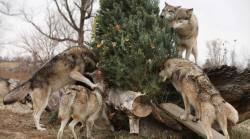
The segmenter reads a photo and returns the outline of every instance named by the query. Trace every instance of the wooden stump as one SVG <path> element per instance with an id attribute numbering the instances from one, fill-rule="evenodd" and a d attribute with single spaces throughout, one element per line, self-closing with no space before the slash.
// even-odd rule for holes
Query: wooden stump
<path id="1" fill-rule="evenodd" d="M 119 87 L 113 87 L 107 92 L 108 94 L 108 104 L 116 109 L 116 110 L 125 112 L 128 117 L 129 117 L 130 133 L 131 134 L 139 134 L 139 121 L 141 117 L 145 117 L 149 115 L 152 111 L 151 106 L 151 100 L 149 96 L 132 91 L 127 91 Z"/>

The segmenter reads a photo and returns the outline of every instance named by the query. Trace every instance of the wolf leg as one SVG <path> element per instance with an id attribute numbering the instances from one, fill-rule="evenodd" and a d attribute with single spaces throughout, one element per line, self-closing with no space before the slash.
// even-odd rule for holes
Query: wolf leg
<path id="1" fill-rule="evenodd" d="M 91 134 L 93 125 L 94 125 L 94 120 L 92 118 L 88 118 L 86 122 L 87 134 L 87 138 L 90 139 L 95 139 L 93 138 L 92 138 Z"/>
<path id="2" fill-rule="evenodd" d="M 87 116 L 83 116 L 82 121 L 81 119 L 82 126 L 80 128 L 79 132 L 83 132 L 84 128 L 86 128 L 86 120 Z"/>
<path id="3" fill-rule="evenodd" d="M 211 139 L 213 138 L 211 130 L 211 126 L 216 117 L 215 113 L 215 109 L 213 105 L 209 102 L 201 102 L 200 107 L 201 105 L 201 120 L 203 124 L 203 127 L 207 136 L 207 139 Z"/>
<path id="4" fill-rule="evenodd" d="M 179 47 L 181 46 L 178 47 L 179 49 L 178 55 L 182 58 L 182 55 L 185 49 L 184 47 Z"/>
<path id="5" fill-rule="evenodd" d="M 61 120 L 61 126 L 58 132 L 58 134 L 57 139 L 61 139 L 63 135 L 63 131 L 70 118 L 70 115 L 65 116 L 67 117 L 63 117 L 65 118 Z"/>
<path id="6" fill-rule="evenodd" d="M 195 60 L 195 64 L 197 64 L 198 51 L 197 46 L 197 40 L 193 47 L 192 52 L 192 53 L 194 56 Z"/>
<path id="7" fill-rule="evenodd" d="M 69 124 L 69 130 L 73 136 L 74 139 L 77 139 L 76 132 L 75 134 L 74 128 L 76 124 L 80 121 L 79 119 L 75 118 L 76 119 L 72 119 L 74 120 L 70 122 L 72 123 Z"/>
<path id="8" fill-rule="evenodd" d="M 185 114 L 184 115 L 180 115 L 180 119 L 186 121 L 188 119 L 190 112 L 190 103 L 185 93 L 181 93 L 182 95 L 183 100 L 184 102 L 185 110 Z"/>
<path id="9" fill-rule="evenodd" d="M 203 127 L 207 136 L 207 139 L 213 139 L 212 133 L 211 130 L 211 124 L 208 119 L 204 119 L 204 121 L 202 118 Z"/>
<path id="10" fill-rule="evenodd" d="M 85 77 L 79 72 L 75 70 L 74 70 L 70 72 L 70 77 L 75 80 L 80 81 L 86 84 L 92 88 L 93 89 L 99 85 L 97 84 L 93 84 L 89 79 Z"/>
<path id="11" fill-rule="evenodd" d="M 225 115 L 218 113 L 217 116 L 217 120 L 219 124 L 222 131 L 223 131 L 224 135 L 226 138 L 226 139 L 230 139 L 229 134 L 228 136 L 227 125 L 227 117 Z"/>
<path id="12" fill-rule="evenodd" d="M 200 112 L 201 114 L 200 107 L 200 103 L 197 102 L 195 108 L 194 106 L 195 110 L 195 115 L 192 120 L 193 122 L 197 122 L 200 118 Z"/>
<path id="13" fill-rule="evenodd" d="M 46 130 L 46 128 L 42 128 L 40 124 L 40 117 L 42 113 L 46 107 L 48 103 L 49 98 L 51 91 L 51 89 L 50 86 L 48 90 L 42 89 L 36 89 L 32 92 L 31 93 L 31 97 L 34 102 L 34 117 L 33 115 L 34 120 L 37 130 L 44 131 L 42 130 Z"/>
<path id="14" fill-rule="evenodd" d="M 192 51 L 192 48 L 187 48 L 186 51 L 185 59 L 189 60 L 190 55 Z"/>

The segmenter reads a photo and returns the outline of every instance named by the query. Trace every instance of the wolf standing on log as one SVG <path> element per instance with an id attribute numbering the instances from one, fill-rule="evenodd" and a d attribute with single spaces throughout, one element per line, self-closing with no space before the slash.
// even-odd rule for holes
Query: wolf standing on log
<path id="1" fill-rule="evenodd" d="M 6 95 L 3 100 L 4 104 L 10 104 L 18 101 L 23 99 L 29 94 L 33 102 L 34 112 L 34 120 L 37 130 L 47 130 L 41 127 L 40 120 L 41 115 L 48 103 L 49 97 L 52 93 L 58 91 L 63 87 L 67 85 L 73 85 L 77 81 L 83 82 L 92 88 L 99 87 L 98 84 L 94 84 L 87 78 L 82 75 L 87 71 L 91 71 L 94 70 L 96 63 L 92 54 L 89 50 L 79 47 L 73 47 L 66 50 L 62 53 L 54 57 L 44 65 L 34 74 L 32 78 L 27 81 L 17 88 L 16 88 Z"/>
<path id="2" fill-rule="evenodd" d="M 166 18 L 174 29 L 175 29 L 175 35 L 177 46 L 179 49 L 179 55 L 181 56 L 185 49 L 186 51 L 185 59 L 189 59 L 191 53 L 193 54 L 195 59 L 195 63 L 197 64 L 198 51 L 197 47 L 198 27 L 198 22 L 196 17 L 194 13 L 193 14 L 193 9 L 188 9 L 180 8 L 180 6 L 176 7 L 170 5 L 166 3 L 165 2 L 165 6 L 163 10 L 162 9 L 161 17 Z"/>
<path id="3" fill-rule="evenodd" d="M 219 91 L 213 86 L 209 79 L 198 66 L 188 61 L 183 59 L 174 58 L 167 60 L 164 64 L 164 69 L 158 74 L 165 79 L 162 80 L 170 79 L 168 80 L 173 84 L 177 91 L 181 93 L 184 102 L 186 113 L 180 116 L 180 119 L 187 120 L 189 116 L 190 112 L 190 103 L 194 107 L 195 111 L 195 116 L 193 121 L 197 121 L 201 118 L 202 123 L 208 139 L 212 139 L 211 126 L 215 119 L 216 119 L 220 126 L 223 132 L 227 139 L 229 139 L 227 128 L 227 119 L 231 121 L 236 124 L 238 120 L 238 113 L 236 109 L 231 105 L 224 100 L 220 95 Z"/>

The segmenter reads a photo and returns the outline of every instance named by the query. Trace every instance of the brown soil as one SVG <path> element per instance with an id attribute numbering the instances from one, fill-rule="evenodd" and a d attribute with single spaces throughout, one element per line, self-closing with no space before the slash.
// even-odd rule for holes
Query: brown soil
<path id="1" fill-rule="evenodd" d="M 40 131 L 36 130 L 34 122 L 33 123 L 32 113 L 24 113 L 26 114 L 15 113 L 9 110 L 5 109 L 1 109 L 0 112 L 0 138 L 3 139 L 55 139 L 57 134 L 57 129 L 59 129 L 59 124 L 49 124 L 47 123 L 48 119 L 46 116 L 48 114 L 43 114 L 41 119 L 41 123 L 42 123 L 46 126 L 47 130 L 45 131 Z"/>
<path id="2" fill-rule="evenodd" d="M 60 123 L 59 121 L 53 124 L 49 124 L 48 121 L 49 121 L 48 114 L 46 111 L 43 112 L 40 123 L 44 125 L 47 130 L 45 131 L 40 131 L 36 130 L 32 115 L 32 112 L 21 114 L 22 113 L 13 112 L 13 109 L 4 109 L 3 106 L 0 106 L 0 139 L 56 139 L 57 135 L 57 133 L 60 127 Z M 109 131 L 105 130 L 98 130 L 94 129 L 92 132 L 92 136 L 96 139 L 145 139 L 142 137 L 138 137 L 130 136 L 128 131 L 117 131 L 113 133 Z M 80 126 L 76 124 L 75 131 L 79 139 L 86 139 L 86 129 L 83 133 L 79 133 Z M 68 130 L 68 125 L 67 125 L 64 130 L 63 139 L 71 139 L 71 135 Z"/>

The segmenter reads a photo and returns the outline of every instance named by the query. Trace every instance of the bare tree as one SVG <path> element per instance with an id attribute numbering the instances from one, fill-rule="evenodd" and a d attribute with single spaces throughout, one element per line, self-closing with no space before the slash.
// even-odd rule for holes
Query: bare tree
<path id="1" fill-rule="evenodd" d="M 227 42 L 228 41 L 222 42 L 222 40 L 218 39 L 216 40 L 208 41 L 207 40 L 206 45 L 208 49 L 208 59 L 207 59 L 205 64 L 202 66 L 205 68 L 215 66 L 223 65 L 227 65 L 229 62 L 228 55 L 227 57 L 228 49 L 225 47 Z"/>
<path id="2" fill-rule="evenodd" d="M 13 4 L 14 6 L 14 1 L 12 0 L 0 0 L 0 13 L 6 15 L 11 16 L 15 16 L 20 14 L 19 11 L 14 10 L 13 7 L 14 7 Z"/>
<path id="3" fill-rule="evenodd" d="M 47 12 L 46 27 L 42 27 L 37 24 L 33 21 L 32 17 L 29 17 L 23 9 L 23 12 L 22 12 L 26 21 L 32 24 L 40 33 L 49 38 L 55 41 L 62 42 L 68 41 L 69 42 L 75 44 L 82 47 L 86 47 L 84 44 L 84 33 L 86 32 L 85 27 L 86 20 L 87 20 L 94 16 L 92 16 L 93 4 L 94 0 L 53 0 L 54 6 L 56 7 L 58 14 L 53 13 L 53 8 L 51 8 L 48 4 Z M 64 28 L 68 28 L 65 31 Z M 72 30 L 69 32 L 67 31 Z"/>
<path id="4" fill-rule="evenodd" d="M 3 31 L 5 30 L 5 28 L 3 24 L 3 20 L 4 19 L 0 18 L 0 32 L 4 32 Z M 2 33 L 0 35 L 0 51 L 3 47 L 3 43 L 4 44 L 2 40 L 2 36 L 3 38 Z"/>
<path id="5" fill-rule="evenodd" d="M 236 41 L 238 40 L 234 40 L 234 44 L 233 49 L 231 53 L 231 66 L 235 66 L 236 64 L 236 59 L 235 61 L 236 56 L 235 51 Z"/>
<path id="6" fill-rule="evenodd" d="M 51 59 L 56 53 L 56 49 L 58 45 L 59 42 L 48 38 L 39 32 L 37 30 L 30 35 L 24 32 L 19 34 L 19 40 L 21 40 L 17 43 L 15 45 L 27 51 L 25 52 L 31 53 L 34 59 L 34 61 L 38 60 L 42 62 L 43 64 L 47 62 L 46 61 Z"/>

